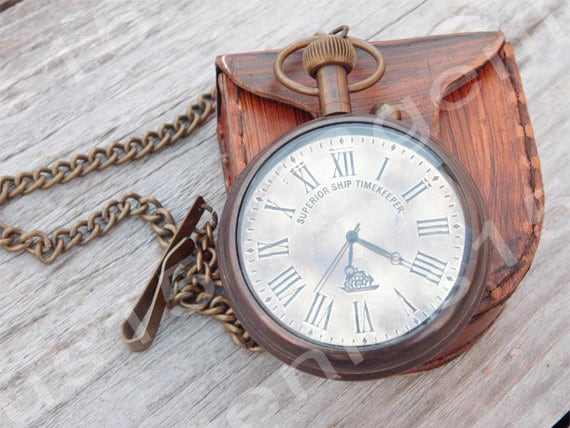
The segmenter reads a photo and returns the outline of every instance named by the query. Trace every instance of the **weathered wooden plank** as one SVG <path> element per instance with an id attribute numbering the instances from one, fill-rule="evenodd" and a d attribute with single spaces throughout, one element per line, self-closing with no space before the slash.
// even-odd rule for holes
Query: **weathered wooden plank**
<path id="1" fill-rule="evenodd" d="M 567 80 L 569 11 L 562 0 L 543 1 L 540 6 L 529 0 L 502 4 L 488 0 L 469 2 L 404 1 L 385 7 L 371 0 L 346 9 L 346 2 L 328 1 L 270 3 L 258 1 L 237 5 L 229 1 L 176 3 L 160 1 L 118 2 L 24 0 L 0 12 L 0 174 L 11 174 L 33 168 L 80 151 L 153 128 L 179 114 L 196 95 L 213 85 L 215 54 L 275 48 L 313 32 L 347 22 L 360 38 L 391 39 L 459 31 L 504 30 L 507 38 L 514 42 L 544 170 L 547 205 L 544 235 L 534 265 L 490 333 L 466 355 L 448 365 L 425 374 L 363 383 L 331 382 L 292 372 L 268 355 L 251 355 L 234 347 L 218 323 L 192 314 L 167 315 L 154 347 L 144 354 L 131 354 L 120 341 L 119 327 L 152 271 L 160 251 L 147 225 L 131 219 L 109 235 L 45 268 L 28 255 L 0 254 L 0 275 L 4 280 L 0 311 L 0 422 L 3 426 L 30 425 L 224 425 L 383 425 L 390 426 L 423 425 L 533 426 L 551 424 L 570 408 L 570 359 L 568 274 L 569 204 L 568 174 L 569 92 Z M 39 192 L 2 208 L 0 218 L 10 224 L 55 229 L 100 208 L 106 200 L 130 191 L 157 196 L 180 220 L 196 194 L 202 194 L 220 210 L 226 197 L 212 121 L 188 141 L 137 164 L 114 168 L 53 191 Z"/>

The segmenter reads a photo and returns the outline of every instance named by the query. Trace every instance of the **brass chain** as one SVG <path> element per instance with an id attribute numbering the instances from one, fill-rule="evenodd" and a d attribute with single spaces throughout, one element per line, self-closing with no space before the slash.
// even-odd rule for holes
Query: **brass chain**
<path id="1" fill-rule="evenodd" d="M 141 159 L 173 145 L 189 135 L 216 111 L 216 91 L 214 87 L 210 92 L 199 95 L 197 103 L 190 105 L 185 115 L 177 116 L 173 122 L 161 125 L 158 131 L 147 131 L 143 137 L 131 137 L 125 143 L 115 142 L 106 147 L 95 147 L 87 154 L 78 154 L 69 161 L 57 161 L 51 166 L 41 167 L 32 172 L 23 172 L 15 176 L 0 176 L 0 207 L 15 198 L 30 194 L 38 190 L 47 190 L 53 187 L 110 167 Z M 91 214 L 87 220 L 80 220 L 69 228 L 59 228 L 50 234 L 39 230 L 25 231 L 0 221 L 0 247 L 10 252 L 29 252 L 46 264 L 53 263 L 58 257 L 79 245 L 84 245 L 106 234 L 126 218 L 137 216 L 150 224 L 162 248 L 166 247 L 177 231 L 176 224 L 171 214 L 159 201 L 152 197 L 141 197 L 133 192 L 124 196 L 118 201 L 113 200 L 107 203 L 102 210 Z M 213 233 L 217 224 L 217 215 L 208 207 L 213 217 L 213 223 L 208 222 L 202 229 L 196 229 L 194 236 L 196 247 L 193 263 L 184 269 L 173 282 L 174 297 L 172 304 L 179 304 L 184 307 L 212 317 L 222 322 L 234 342 L 248 349 L 256 351 L 261 350 L 239 323 L 224 296 L 218 268 Z M 214 284 L 214 291 L 209 291 L 196 282 L 197 274 L 202 275 Z"/>
<path id="2" fill-rule="evenodd" d="M 240 346 L 255 352 L 259 352 L 263 350 L 252 338 L 237 319 L 226 298 L 223 294 L 223 286 L 217 260 L 217 254 L 215 246 L 214 232 L 218 224 L 218 216 L 209 205 L 202 205 L 210 213 L 213 219 L 205 223 L 201 228 L 197 228 L 192 236 L 195 246 L 193 257 L 193 263 L 185 265 L 175 271 L 172 277 L 172 298 L 170 302 L 170 307 L 177 305 L 214 318 L 222 323 L 233 341 Z"/>

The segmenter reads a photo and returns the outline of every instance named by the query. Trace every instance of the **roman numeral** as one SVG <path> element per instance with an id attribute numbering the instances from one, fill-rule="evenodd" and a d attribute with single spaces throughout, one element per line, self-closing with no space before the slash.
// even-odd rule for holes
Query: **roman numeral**
<path id="1" fill-rule="evenodd" d="M 353 304 L 355 316 L 356 333 L 362 333 L 373 332 L 374 330 L 371 319 L 369 311 L 366 300 L 362 306 L 362 311 L 359 310 L 359 302 L 354 300 Z"/>
<path id="2" fill-rule="evenodd" d="M 316 327 L 326 330 L 328 327 L 333 306 L 334 300 L 324 295 L 317 292 L 313 300 L 309 310 L 304 321 Z"/>
<path id="3" fill-rule="evenodd" d="M 293 299 L 306 287 L 300 275 L 292 265 L 277 275 L 277 276 L 267 283 L 269 287 L 277 298 L 283 305 L 285 307 L 290 304 Z"/>
<path id="4" fill-rule="evenodd" d="M 302 165 L 302 166 L 296 169 L 291 169 L 290 173 L 304 184 L 305 192 L 309 193 L 319 185 L 319 183 L 308 169 L 306 165 Z"/>
<path id="5" fill-rule="evenodd" d="M 448 218 L 433 218 L 435 219 L 417 220 L 418 237 L 428 236 L 433 235 L 449 235 L 450 230 L 449 227 L 449 222 Z"/>
<path id="6" fill-rule="evenodd" d="M 284 213 L 289 219 L 292 219 L 294 215 L 296 210 L 292 208 L 288 208 L 279 206 L 278 204 L 268 199 L 264 207 L 264 209 L 272 210 Z"/>
<path id="7" fill-rule="evenodd" d="M 353 150 L 347 150 L 341 152 L 331 153 L 335 168 L 333 178 L 351 176 L 355 176 L 355 171 L 353 154 Z"/>
<path id="8" fill-rule="evenodd" d="M 386 157 L 385 158 L 381 166 L 377 176 L 375 180 L 380 181 L 385 171 L 387 165 L 390 159 L 391 158 Z"/>
<path id="9" fill-rule="evenodd" d="M 411 188 L 402 194 L 402 196 L 408 203 L 415 198 L 428 189 L 428 184 L 423 180 L 422 180 Z"/>
<path id="10" fill-rule="evenodd" d="M 404 310 L 404 311 L 408 317 L 414 315 L 418 310 L 397 288 L 393 288 L 401 303 Z"/>
<path id="11" fill-rule="evenodd" d="M 436 284 L 439 284 L 444 273 L 446 267 L 448 263 L 420 251 L 419 250 L 409 272 L 419 275 Z"/>
<path id="12" fill-rule="evenodd" d="M 289 247 L 288 238 L 284 238 L 275 242 L 267 243 L 257 242 L 258 254 L 258 258 L 260 259 L 278 255 L 289 254 Z"/>

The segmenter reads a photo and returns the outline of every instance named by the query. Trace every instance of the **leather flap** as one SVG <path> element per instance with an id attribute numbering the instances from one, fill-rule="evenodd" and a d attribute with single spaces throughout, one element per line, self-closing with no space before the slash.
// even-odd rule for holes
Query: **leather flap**
<path id="1" fill-rule="evenodd" d="M 381 101 L 398 106 L 402 111 L 404 119 L 419 120 L 426 124 L 430 132 L 437 134 L 437 123 L 441 100 L 452 90 L 475 77 L 474 71 L 495 58 L 505 42 L 503 32 L 478 32 L 437 36 L 373 43 L 384 56 L 387 66 L 384 76 L 378 83 L 363 91 L 350 95 L 354 113 L 367 114 L 372 106 Z M 299 94 L 283 86 L 275 77 L 272 68 L 278 50 L 218 56 L 216 63 L 219 72 L 226 74 L 238 87 L 258 96 L 287 104 L 303 110 L 315 117 L 319 115 L 319 98 Z M 315 81 L 306 74 L 302 66 L 302 51 L 296 51 L 283 65 L 288 76 L 294 80 L 309 86 L 315 86 Z M 361 50 L 357 50 L 358 58 L 356 66 L 349 76 L 349 82 L 362 80 L 369 75 L 375 64 L 373 58 Z M 408 80 L 414 75 L 413 82 Z"/>

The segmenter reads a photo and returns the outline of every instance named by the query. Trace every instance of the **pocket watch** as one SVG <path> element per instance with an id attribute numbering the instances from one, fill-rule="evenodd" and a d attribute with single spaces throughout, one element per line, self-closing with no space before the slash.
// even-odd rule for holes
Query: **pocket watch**
<path id="1" fill-rule="evenodd" d="M 407 372 L 437 356 L 456 338 L 476 310 L 483 294 L 489 246 L 473 246 L 486 219 L 482 198 L 465 168 L 431 136 L 420 134 L 398 120 L 381 120 L 375 115 L 352 115 L 349 95 L 379 81 L 386 67 L 380 51 L 366 42 L 347 36 L 347 28 L 340 28 L 329 34 L 320 34 L 289 46 L 278 55 L 275 65 L 276 78 L 292 90 L 319 97 L 323 117 L 299 126 L 273 143 L 250 163 L 230 192 L 222 217 L 218 244 L 220 268 L 227 298 L 243 326 L 260 345 L 284 362 L 306 372 L 335 379 L 369 379 Z M 291 53 L 302 48 L 304 69 L 317 81 L 316 89 L 292 81 L 283 73 L 283 63 Z M 368 79 L 348 85 L 347 77 L 356 61 L 356 47 L 374 56 L 378 67 Z"/>

